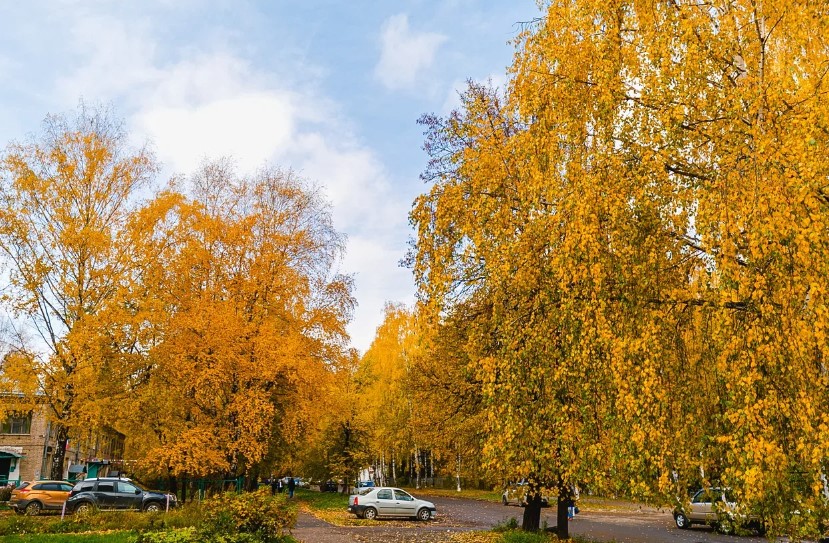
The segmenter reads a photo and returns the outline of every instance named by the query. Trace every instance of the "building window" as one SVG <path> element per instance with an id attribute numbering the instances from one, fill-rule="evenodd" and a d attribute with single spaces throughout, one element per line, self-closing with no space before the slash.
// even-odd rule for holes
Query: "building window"
<path id="1" fill-rule="evenodd" d="M 13 415 L 8 415 L 5 421 L 0 424 L 0 434 L 29 434 L 30 432 L 32 415 L 29 413 L 22 416 Z"/>

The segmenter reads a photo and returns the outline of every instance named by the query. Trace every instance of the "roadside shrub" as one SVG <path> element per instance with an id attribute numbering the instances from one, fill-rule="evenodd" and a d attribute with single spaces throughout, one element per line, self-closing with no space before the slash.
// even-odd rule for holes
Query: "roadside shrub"
<path id="1" fill-rule="evenodd" d="M 204 522 L 199 531 L 199 535 L 210 541 L 233 543 L 245 543 L 252 542 L 273 543 L 284 541 L 287 530 L 294 526 L 296 521 L 296 509 L 293 504 L 289 504 L 284 494 L 272 496 L 268 488 L 242 494 L 228 493 L 203 501 Z"/>
<path id="2" fill-rule="evenodd" d="M 13 488 L 12 486 L 2 486 L 0 489 L 0 502 L 9 502 Z"/>

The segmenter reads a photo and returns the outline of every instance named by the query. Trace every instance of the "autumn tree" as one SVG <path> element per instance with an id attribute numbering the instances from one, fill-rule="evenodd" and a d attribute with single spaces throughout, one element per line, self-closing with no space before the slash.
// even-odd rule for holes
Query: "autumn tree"
<path id="1" fill-rule="evenodd" d="M 732 486 L 744 511 L 761 512 L 773 532 L 813 537 L 826 517 L 827 405 L 826 336 L 827 180 L 826 33 L 827 18 L 823 3 L 730 1 L 705 4 L 583 1 L 547 3 L 544 16 L 520 36 L 509 89 L 502 95 L 473 83 L 460 110 L 447 119 L 427 117 L 427 149 L 432 159 L 425 176 L 435 186 L 418 201 L 411 217 L 418 229 L 415 269 L 427 310 L 438 319 L 471 304 L 478 334 L 469 334 L 470 367 L 479 374 L 493 436 L 484 453 L 493 469 L 516 469 L 564 492 L 574 482 L 666 503 L 694 483 Z"/>
<path id="2" fill-rule="evenodd" d="M 329 209 L 316 190 L 288 171 L 268 168 L 251 177 L 238 177 L 229 161 L 215 161 L 206 164 L 192 179 L 192 198 L 171 193 L 159 199 L 156 211 L 148 208 L 146 220 L 136 223 L 135 235 L 144 241 L 148 265 L 142 280 L 152 297 L 136 296 L 135 305 L 158 307 L 157 336 L 148 356 L 146 379 L 132 399 L 132 415 L 122 418 L 132 451 L 144 458 L 143 466 L 162 475 L 201 476 L 218 473 L 255 478 L 271 468 L 290 468 L 297 447 L 312 437 L 317 420 L 325 412 L 327 399 L 333 392 L 335 371 L 348 356 L 346 327 L 353 305 L 351 278 L 337 273 L 344 238 L 333 229 Z"/>
<path id="3" fill-rule="evenodd" d="M 63 478 L 66 443 L 71 433 L 95 416 L 92 400 L 101 396 L 96 385 L 110 382 L 107 378 L 129 347 L 106 335 L 106 327 L 100 320 L 129 272 L 131 260 L 121 237 L 125 224 L 138 203 L 137 193 L 150 181 L 158 168 L 147 149 L 130 149 L 123 126 L 105 109 L 81 105 L 74 116 L 49 115 L 44 121 L 42 133 L 25 143 L 12 143 L 4 151 L 0 165 L 0 248 L 11 285 L 4 292 L 3 300 L 16 317 L 26 320 L 38 334 L 38 346 L 30 356 L 17 357 L 17 375 L 38 375 L 36 386 L 29 396 L 46 406 L 58 439 L 52 459 L 51 478 Z"/>
<path id="4" fill-rule="evenodd" d="M 356 378 L 362 405 L 367 407 L 364 415 L 371 432 L 371 456 L 396 469 L 404 459 L 407 463 L 410 458 L 416 458 L 423 441 L 417 421 L 416 409 L 409 377 L 412 370 L 412 357 L 416 339 L 414 316 L 404 305 L 387 303 L 384 309 L 384 318 L 378 329 L 370 347 L 362 357 Z"/>

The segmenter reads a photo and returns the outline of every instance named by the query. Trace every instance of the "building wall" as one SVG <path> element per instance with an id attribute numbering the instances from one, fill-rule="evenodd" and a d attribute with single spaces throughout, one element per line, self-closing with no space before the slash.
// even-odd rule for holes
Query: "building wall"
<path id="1" fill-rule="evenodd" d="M 44 452 L 49 426 L 41 410 L 36 410 L 32 415 L 30 430 L 29 434 L 0 434 L 0 451 L 18 454 L 22 454 L 22 458 L 18 458 L 16 469 L 9 474 L 9 481 L 22 480 L 35 480 L 41 478 L 41 470 L 44 456 Z"/>
<path id="2" fill-rule="evenodd" d="M 4 452 L 23 455 L 17 461 L 16 469 L 9 473 L 9 481 L 28 481 L 51 478 L 51 463 L 56 444 L 56 436 L 53 427 L 48 423 L 43 409 L 36 409 L 32 414 L 29 434 L 8 434 L 0 433 L 0 452 Z M 124 436 L 114 430 L 101 428 L 87 431 L 83 437 L 70 438 L 64 460 L 62 479 L 69 479 L 71 465 L 82 464 L 86 467 L 94 465 L 98 475 L 102 476 L 120 468 L 122 462 L 124 449 Z"/>

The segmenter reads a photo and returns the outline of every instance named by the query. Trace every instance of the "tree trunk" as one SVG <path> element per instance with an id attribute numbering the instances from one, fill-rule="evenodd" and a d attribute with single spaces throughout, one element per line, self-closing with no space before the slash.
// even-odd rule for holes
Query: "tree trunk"
<path id="1" fill-rule="evenodd" d="M 461 492 L 462 488 L 461 487 L 461 457 L 459 451 L 457 454 L 456 474 L 457 486 L 457 492 Z"/>
<path id="2" fill-rule="evenodd" d="M 570 506 L 571 500 L 570 494 L 568 490 L 560 488 L 557 500 L 557 534 L 559 539 L 569 539 L 569 530 L 568 507 Z"/>
<path id="3" fill-rule="evenodd" d="M 50 477 L 54 480 L 64 480 L 63 468 L 67 445 L 69 440 L 68 433 L 68 429 L 65 425 L 58 423 L 56 426 L 56 444 L 53 452 Z"/>
<path id="4" fill-rule="evenodd" d="M 170 493 L 175 495 L 178 496 L 178 482 L 176 477 L 171 475 L 169 476 L 168 477 L 168 488 Z M 182 502 L 183 504 L 183 499 Z"/>
<path id="5" fill-rule="evenodd" d="M 524 508 L 522 523 L 522 530 L 529 532 L 537 532 L 540 528 L 541 502 L 541 493 L 537 490 L 531 490 L 527 497 L 527 502 Z"/>

